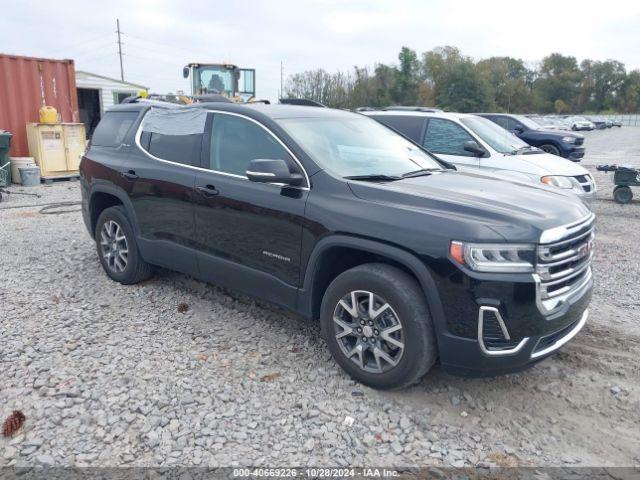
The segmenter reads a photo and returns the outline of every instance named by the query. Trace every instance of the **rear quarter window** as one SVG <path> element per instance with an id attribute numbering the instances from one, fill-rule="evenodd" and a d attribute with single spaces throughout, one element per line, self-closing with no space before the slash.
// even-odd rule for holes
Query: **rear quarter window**
<path id="1" fill-rule="evenodd" d="M 122 144 L 129 130 L 138 117 L 138 112 L 132 111 L 120 111 L 116 112 L 106 112 L 93 133 L 92 141 L 92 145 L 108 147 L 117 147 Z"/>
<path id="2" fill-rule="evenodd" d="M 408 137 L 412 140 L 418 143 L 421 143 L 423 129 L 425 121 L 424 117 L 404 115 L 374 115 L 373 118 Z"/>
<path id="3" fill-rule="evenodd" d="M 200 162 L 201 147 L 203 138 L 203 134 L 182 135 L 165 135 L 153 132 L 143 132 L 141 136 L 141 145 L 152 155 L 160 159 L 187 165 L 198 166 Z"/>

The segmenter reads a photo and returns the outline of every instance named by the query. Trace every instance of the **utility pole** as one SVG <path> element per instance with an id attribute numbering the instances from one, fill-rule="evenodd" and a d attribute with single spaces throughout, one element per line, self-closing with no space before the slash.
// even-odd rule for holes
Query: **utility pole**
<path id="1" fill-rule="evenodd" d="M 122 50 L 121 33 L 119 19 L 117 19 L 117 29 L 118 49 L 119 59 L 120 65 L 121 79 L 124 83 L 123 63 L 122 56 Z"/>
<path id="2" fill-rule="evenodd" d="M 283 98 L 283 72 L 284 70 L 283 63 L 281 60 L 280 77 L 280 96 L 279 94 L 280 99 Z"/>

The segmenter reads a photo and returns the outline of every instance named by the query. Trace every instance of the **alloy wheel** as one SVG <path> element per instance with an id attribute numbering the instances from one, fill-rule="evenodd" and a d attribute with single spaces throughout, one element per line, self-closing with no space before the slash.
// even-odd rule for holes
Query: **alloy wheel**
<path id="1" fill-rule="evenodd" d="M 358 290 L 350 292 L 339 301 L 335 308 L 333 316 L 334 334 L 342 353 L 361 369 L 367 372 L 376 373 L 384 373 L 395 367 L 401 359 L 405 348 L 404 334 L 400 318 L 386 300 L 369 291 Z"/>
<path id="2" fill-rule="evenodd" d="M 128 246 L 127 241 L 122 229 L 118 223 L 112 220 L 108 220 L 103 225 L 100 232 L 101 239 L 100 240 L 101 253 L 109 269 L 117 273 L 124 271 L 128 262 Z"/>

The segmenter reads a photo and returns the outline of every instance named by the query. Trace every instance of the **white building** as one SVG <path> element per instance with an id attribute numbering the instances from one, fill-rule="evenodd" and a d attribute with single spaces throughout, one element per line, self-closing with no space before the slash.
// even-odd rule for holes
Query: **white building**
<path id="1" fill-rule="evenodd" d="M 80 119 L 86 126 L 87 135 L 90 136 L 106 109 L 112 105 L 121 103 L 123 99 L 133 95 L 137 95 L 142 91 L 148 91 L 148 87 L 132 83 L 122 81 L 108 77 L 84 71 L 76 71 L 76 82 Z"/>

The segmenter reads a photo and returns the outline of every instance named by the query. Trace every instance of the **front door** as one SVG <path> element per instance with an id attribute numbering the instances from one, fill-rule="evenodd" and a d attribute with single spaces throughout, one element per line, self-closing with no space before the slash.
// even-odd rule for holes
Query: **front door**
<path id="1" fill-rule="evenodd" d="M 479 158 L 472 153 L 464 150 L 464 143 L 467 141 L 476 141 L 463 127 L 449 120 L 438 118 L 430 118 L 427 125 L 423 141 L 423 146 L 433 153 L 444 160 L 457 165 L 472 167 L 479 167 Z"/>
<path id="2" fill-rule="evenodd" d="M 207 123 L 210 140 L 208 159 L 204 154 L 203 166 L 209 171 L 198 170 L 196 181 L 196 237 L 198 244 L 198 262 L 201 274 L 207 280 L 223 286 L 255 294 L 280 305 L 293 306 L 300 280 L 300 259 L 304 209 L 308 193 L 306 186 L 299 188 L 252 182 L 246 178 L 245 173 L 252 159 L 281 159 L 288 162 L 292 171 L 301 170 L 288 151 L 273 134 L 260 124 L 246 117 L 227 113 L 215 113 Z"/>

